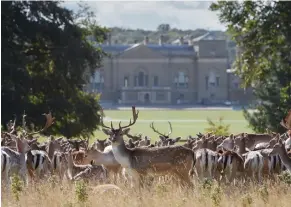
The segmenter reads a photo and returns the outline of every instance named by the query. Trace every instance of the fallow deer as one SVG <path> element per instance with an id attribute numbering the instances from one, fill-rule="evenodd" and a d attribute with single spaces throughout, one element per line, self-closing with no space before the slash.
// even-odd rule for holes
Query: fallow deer
<path id="1" fill-rule="evenodd" d="M 118 127 L 120 128 L 114 129 L 111 121 L 111 127 L 106 126 L 103 122 L 103 117 L 101 121 L 103 128 L 103 132 L 110 136 L 110 140 L 112 143 L 112 148 L 114 156 L 119 163 L 124 167 L 131 177 L 135 180 L 140 184 L 140 178 L 146 175 L 151 172 L 164 174 L 168 174 L 170 173 L 177 176 L 178 178 L 186 183 L 191 185 L 191 181 L 188 175 L 191 168 L 194 157 L 193 151 L 182 146 L 170 146 L 158 148 L 140 148 L 128 149 L 125 145 L 124 141 L 123 136 L 129 132 L 130 126 L 134 125 L 138 117 L 138 111 L 135 110 L 135 107 L 132 107 L 133 118 L 133 122 L 131 122 L 127 125 L 122 127 L 120 122 Z"/>
<path id="2" fill-rule="evenodd" d="M 113 180 L 115 183 L 118 176 L 121 172 L 121 165 L 117 162 L 115 158 L 112 150 L 112 146 L 107 146 L 102 153 L 101 151 L 92 148 L 86 151 L 85 163 L 89 163 L 92 159 L 96 165 L 103 165 L 107 170 L 109 174 L 112 174 Z"/>
<path id="3" fill-rule="evenodd" d="M 173 145 L 181 139 L 181 137 L 178 137 L 173 139 L 169 137 L 172 132 L 172 127 L 171 122 L 168 122 L 170 127 L 170 131 L 166 134 L 160 133 L 156 128 L 155 130 L 154 123 L 153 121 L 150 125 L 150 127 L 155 133 L 159 134 L 160 141 L 159 141 L 155 144 L 158 146 L 168 146 Z"/>
<path id="4" fill-rule="evenodd" d="M 269 155 L 271 155 L 278 154 L 280 157 L 283 163 L 289 172 L 291 173 L 291 158 L 289 158 L 287 152 L 286 152 L 284 144 L 282 139 L 279 139 L 278 143 L 274 145 L 273 149 L 272 150 Z"/>

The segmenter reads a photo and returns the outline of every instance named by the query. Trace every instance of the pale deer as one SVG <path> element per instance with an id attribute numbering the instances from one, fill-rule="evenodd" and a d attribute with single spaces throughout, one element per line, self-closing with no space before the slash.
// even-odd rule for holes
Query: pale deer
<path id="1" fill-rule="evenodd" d="M 117 162 L 115 158 L 112 150 L 112 146 L 110 145 L 105 148 L 103 152 L 100 151 L 92 148 L 86 151 L 85 163 L 89 163 L 92 159 L 96 165 L 103 165 L 107 170 L 109 174 L 112 174 L 113 180 L 113 182 L 116 182 L 116 180 L 121 172 L 121 165 Z"/>
<path id="2" fill-rule="evenodd" d="M 107 171 L 101 166 L 93 166 L 93 162 L 87 165 L 78 165 L 74 163 L 73 158 L 72 150 L 69 150 L 69 152 L 66 152 L 66 157 L 68 169 L 67 174 L 70 180 L 83 179 L 88 179 L 88 177 L 92 177 L 99 180 L 100 179 L 105 179 L 103 178 L 107 177 Z"/>
<path id="3" fill-rule="evenodd" d="M 25 139 L 25 137 L 31 136 L 38 133 L 45 131 L 47 128 L 53 124 L 55 118 L 52 117 L 51 113 L 47 114 L 43 114 L 46 116 L 46 121 L 47 119 L 45 126 L 40 130 L 29 134 L 25 132 L 25 136 L 21 136 L 21 137 L 15 135 L 14 136 L 16 119 L 15 118 L 13 129 L 10 133 L 8 133 L 15 141 L 16 143 L 17 151 L 15 151 L 7 147 L 2 147 L 2 150 L 6 152 L 10 157 L 11 163 L 11 167 L 10 169 L 11 173 L 16 173 L 20 175 L 20 176 L 24 181 L 26 185 L 28 184 L 27 175 L 27 170 L 32 178 L 33 176 L 33 172 L 36 170 L 35 167 L 38 162 L 38 166 L 43 165 L 44 161 L 43 163 L 40 159 L 33 159 L 35 156 L 39 158 L 44 156 L 40 155 L 36 155 L 40 153 L 36 153 L 34 156 L 30 156 L 31 159 L 25 159 L 27 158 L 26 153 L 31 150 L 30 146 L 29 145 L 29 140 Z"/>
<path id="4" fill-rule="evenodd" d="M 194 153 L 195 157 L 191 171 L 189 172 L 191 176 L 192 175 L 194 174 L 195 170 L 197 175 L 200 180 L 204 179 L 206 177 L 211 179 L 214 178 L 218 178 L 219 173 L 218 172 L 218 164 L 219 154 L 216 152 L 210 149 L 207 148 L 209 147 L 213 147 L 212 144 L 214 143 L 208 144 L 213 141 L 214 137 L 214 136 L 207 138 L 204 136 L 202 136 L 201 139 L 196 142 L 193 148 Z"/>
<path id="5" fill-rule="evenodd" d="M 127 125 L 122 127 L 120 122 L 118 127 L 120 128 L 114 129 L 111 121 L 111 127 L 104 125 L 103 120 L 101 121 L 103 128 L 104 133 L 110 136 L 110 140 L 112 143 L 112 148 L 114 156 L 119 163 L 124 167 L 131 177 L 139 184 L 141 177 L 146 175 L 151 172 L 164 174 L 172 174 L 177 176 L 181 180 L 188 184 L 192 185 L 190 178 L 188 174 L 191 168 L 194 157 L 193 151 L 182 146 L 172 146 L 157 148 L 138 148 L 128 149 L 125 144 L 123 136 L 129 132 L 130 126 L 134 125 L 138 117 L 138 111 L 135 110 L 135 107 L 132 107 L 133 118 L 133 122 L 131 122 Z"/>
<path id="6" fill-rule="evenodd" d="M 11 164 L 11 159 L 8 153 L 6 153 L 1 147 L 1 179 L 2 181 L 4 177 L 8 190 L 9 193 L 10 191 L 10 181 L 9 174 L 11 166 L 12 162 Z"/>
<path id="7" fill-rule="evenodd" d="M 278 154 L 280 157 L 283 163 L 289 172 L 291 173 L 291 159 L 289 158 L 282 139 L 279 139 L 277 144 L 275 144 L 271 152 L 270 151 L 270 155 Z"/>

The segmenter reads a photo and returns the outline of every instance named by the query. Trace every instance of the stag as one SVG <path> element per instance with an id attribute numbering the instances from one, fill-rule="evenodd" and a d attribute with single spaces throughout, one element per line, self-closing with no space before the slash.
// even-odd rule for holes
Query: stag
<path id="1" fill-rule="evenodd" d="M 174 139 L 168 137 L 172 134 L 172 127 L 171 122 L 168 121 L 170 127 L 170 131 L 166 134 L 164 134 L 158 131 L 154 126 L 154 122 L 153 121 L 150 125 L 150 127 L 155 133 L 159 134 L 160 141 L 157 142 L 157 146 L 166 146 L 173 145 L 181 139 L 181 137 L 178 137 Z"/>
<path id="2" fill-rule="evenodd" d="M 186 184 L 190 185 L 192 184 L 190 179 L 189 172 L 191 168 L 194 157 L 193 151 L 189 149 L 182 146 L 170 146 L 158 148 L 138 148 L 128 149 L 125 144 L 123 136 L 128 133 L 130 129 L 129 127 L 134 125 L 138 118 L 138 111 L 136 111 L 135 107 L 132 107 L 133 123 L 130 118 L 130 124 L 121 127 L 121 121 L 119 124 L 119 128 L 115 129 L 111 121 L 111 127 L 106 126 L 103 122 L 103 117 L 101 121 L 104 133 L 110 136 L 110 140 L 112 143 L 112 150 L 115 158 L 132 178 L 139 185 L 142 178 L 148 174 L 153 172 L 165 175 L 170 174 L 177 176 L 181 180 Z"/>

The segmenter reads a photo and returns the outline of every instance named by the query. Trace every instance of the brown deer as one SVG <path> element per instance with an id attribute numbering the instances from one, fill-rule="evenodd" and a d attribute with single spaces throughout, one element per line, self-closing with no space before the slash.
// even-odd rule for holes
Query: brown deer
<path id="1" fill-rule="evenodd" d="M 178 138 L 173 139 L 169 137 L 172 132 L 172 127 L 171 122 L 168 122 L 170 127 L 170 131 L 166 134 L 160 133 L 156 128 L 155 130 L 154 123 L 153 121 L 150 125 L 150 127 L 155 133 L 159 134 L 160 141 L 159 141 L 155 144 L 158 146 L 168 146 L 173 145 L 181 139 L 181 137 L 176 137 Z"/>
<path id="2" fill-rule="evenodd" d="M 192 184 L 190 178 L 188 174 L 191 168 L 194 157 L 193 151 L 182 146 L 170 146 L 158 148 L 138 148 L 128 149 L 125 144 L 123 136 L 128 133 L 130 129 L 129 127 L 135 124 L 138 117 L 139 112 L 135 110 L 135 107 L 132 107 L 133 118 L 133 122 L 131 122 L 127 125 L 122 127 L 120 122 L 118 127 L 120 128 L 114 129 L 111 121 L 111 127 L 104 125 L 102 116 L 101 123 L 103 127 L 103 132 L 110 136 L 110 140 L 112 143 L 112 148 L 114 156 L 116 159 L 131 177 L 140 185 L 140 179 L 146 175 L 151 172 L 163 174 L 163 175 L 170 174 L 177 176 L 181 180 L 186 184 L 190 185 Z"/>

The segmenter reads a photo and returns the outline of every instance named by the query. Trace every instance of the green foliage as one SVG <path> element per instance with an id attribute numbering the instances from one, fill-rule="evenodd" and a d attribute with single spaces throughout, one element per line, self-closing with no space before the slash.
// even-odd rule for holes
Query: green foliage
<path id="1" fill-rule="evenodd" d="M 213 202 L 214 206 L 219 206 L 221 205 L 222 195 L 222 190 L 218 185 L 214 187 L 211 194 L 211 198 Z"/>
<path id="2" fill-rule="evenodd" d="M 291 2 L 258 1 L 230 2 L 220 1 L 211 5 L 210 9 L 219 12 L 220 21 L 226 25 L 230 34 L 239 47 L 240 53 L 235 62 L 236 73 L 241 77 L 243 87 L 253 86 L 254 94 L 261 103 L 256 107 L 257 111 L 251 114 L 245 110 L 244 114 L 249 123 L 254 131 L 263 133 L 267 127 L 274 132 L 283 132 L 286 130 L 279 124 L 280 120 L 286 116 L 291 104 L 291 28 L 290 22 L 291 16 Z"/>
<path id="3" fill-rule="evenodd" d="M 217 123 L 213 121 L 209 118 L 207 118 L 207 120 L 209 127 L 205 129 L 206 133 L 208 132 L 212 132 L 217 135 L 221 136 L 225 136 L 229 135 L 229 129 L 230 125 L 224 124 L 223 121 L 223 117 L 219 117 L 218 123 Z"/>
<path id="4" fill-rule="evenodd" d="M 1 122 L 6 123 L 13 118 L 14 113 L 18 118 L 18 125 L 21 121 L 20 117 L 25 109 L 28 116 L 27 124 L 34 123 L 38 129 L 44 124 L 44 117 L 40 114 L 51 111 L 56 120 L 56 124 L 51 129 L 54 134 L 59 133 L 67 137 L 82 136 L 86 137 L 96 130 L 99 123 L 100 117 L 97 112 L 101 110 L 98 103 L 99 97 L 82 92 L 83 86 L 87 83 L 89 75 L 92 75 L 95 69 L 101 66 L 102 59 L 106 54 L 99 49 L 96 49 L 86 37 L 91 34 L 95 36 L 98 42 L 102 42 L 105 36 L 106 30 L 98 26 L 92 19 L 95 16 L 86 8 L 81 8 L 79 14 L 82 18 L 78 18 L 73 12 L 60 6 L 60 2 L 54 1 L 42 1 L 38 2 L 28 1 L 8 1 L 1 3 L 2 7 L 2 69 L 1 73 L 2 77 L 1 93 L 2 103 L 2 111 Z"/>
<path id="5" fill-rule="evenodd" d="M 281 181 L 289 185 L 291 185 L 291 173 L 289 172 L 283 172 L 278 176 Z"/>
<path id="6" fill-rule="evenodd" d="M 88 199 L 88 195 L 86 183 L 82 180 L 80 181 L 78 181 L 76 182 L 75 191 L 78 202 L 83 203 L 87 201 Z"/>
<path id="7" fill-rule="evenodd" d="M 253 199 L 251 195 L 249 194 L 245 194 L 244 196 L 243 194 L 241 201 L 242 199 L 242 206 L 244 207 L 248 207 L 252 205 L 253 201 Z"/>
<path id="8" fill-rule="evenodd" d="M 16 201 L 19 201 L 19 197 L 21 192 L 22 192 L 23 188 L 23 182 L 17 174 L 13 174 L 11 181 L 11 187 L 13 195 Z"/>
<path id="9" fill-rule="evenodd" d="M 269 200 L 269 196 L 268 187 L 265 185 L 259 189 L 259 192 L 261 197 L 265 204 L 267 204 Z"/>
<path id="10" fill-rule="evenodd" d="M 170 29 L 170 25 L 168 24 L 160 24 L 157 29 L 157 31 L 164 32 L 168 32 Z"/>

